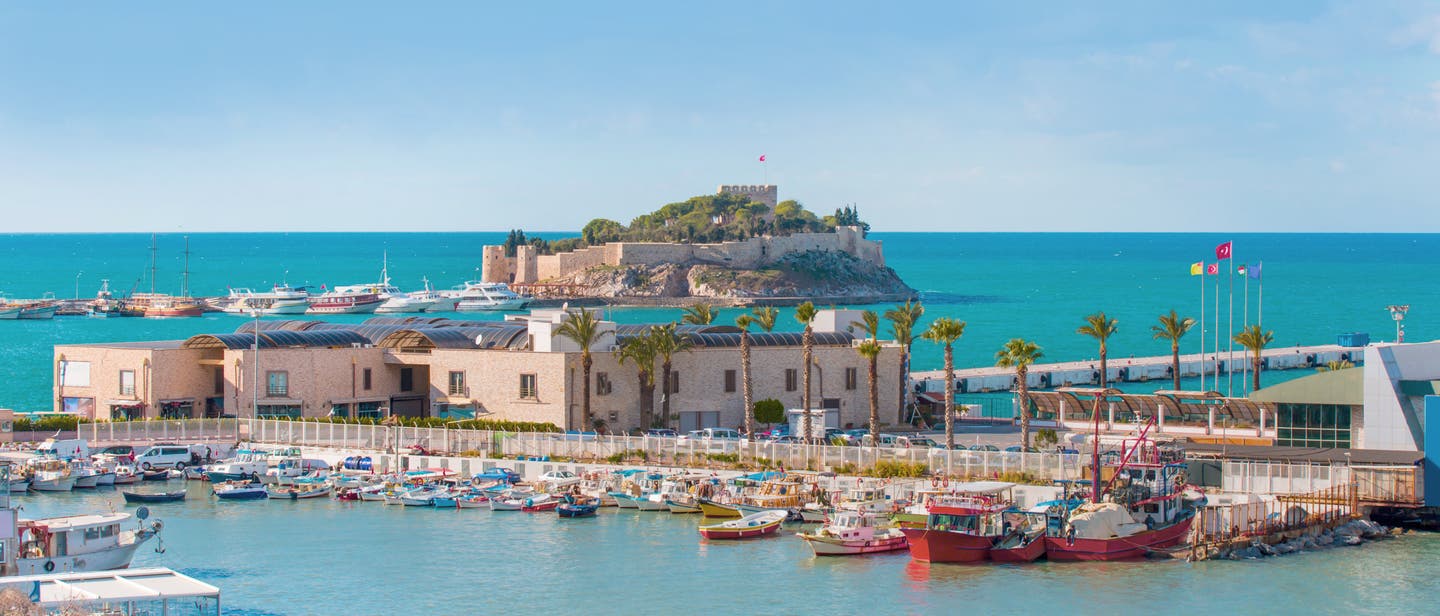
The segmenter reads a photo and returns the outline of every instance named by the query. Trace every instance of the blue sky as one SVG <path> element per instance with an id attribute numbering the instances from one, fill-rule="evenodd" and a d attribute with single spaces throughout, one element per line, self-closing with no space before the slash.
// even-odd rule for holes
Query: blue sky
<path id="1" fill-rule="evenodd" d="M 621 220 L 727 183 L 777 182 L 783 195 L 822 212 L 853 202 L 877 229 L 983 231 L 1440 231 L 1436 192 L 1440 149 L 1440 2 L 995 3 L 553 3 L 537 9 L 522 3 L 211 3 L 7 3 L 0 6 L 0 210 L 10 231 L 417 230 L 577 229 L 597 215 Z"/>

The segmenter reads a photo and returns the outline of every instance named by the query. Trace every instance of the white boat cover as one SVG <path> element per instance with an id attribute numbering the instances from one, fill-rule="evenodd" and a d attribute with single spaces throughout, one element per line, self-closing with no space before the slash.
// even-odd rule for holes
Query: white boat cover
<path id="1" fill-rule="evenodd" d="M 1145 530 L 1146 526 L 1142 523 L 1136 523 L 1126 508 L 1114 503 L 1084 504 L 1077 508 L 1070 518 L 1069 522 L 1076 538 L 1093 539 L 1105 539 L 1130 536 Z"/>

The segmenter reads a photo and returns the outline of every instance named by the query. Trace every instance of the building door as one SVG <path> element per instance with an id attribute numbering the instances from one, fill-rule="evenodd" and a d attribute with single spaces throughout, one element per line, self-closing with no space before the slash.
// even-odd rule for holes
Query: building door
<path id="1" fill-rule="evenodd" d="M 406 417 L 428 417 L 427 399 L 422 396 L 408 396 L 406 397 L 391 397 L 391 415 Z"/>
<path id="2" fill-rule="evenodd" d="M 224 397 L 211 397 L 206 399 L 205 404 L 205 418 L 217 418 L 222 416 L 224 411 Z"/>
<path id="3" fill-rule="evenodd" d="M 680 432 L 683 433 L 698 429 L 720 427 L 720 413 L 717 411 L 704 411 L 700 412 L 679 412 L 680 428 Z"/>

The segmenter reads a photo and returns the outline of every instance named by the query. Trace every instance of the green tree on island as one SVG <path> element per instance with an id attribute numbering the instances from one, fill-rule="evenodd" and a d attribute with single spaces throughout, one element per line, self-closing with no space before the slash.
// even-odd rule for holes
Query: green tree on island
<path id="1" fill-rule="evenodd" d="M 1075 333 L 1095 338 L 1099 344 L 1100 380 L 1100 387 L 1103 389 L 1108 387 L 1108 369 L 1107 365 L 1108 345 L 1108 339 L 1117 332 L 1117 320 L 1109 317 L 1102 311 L 1085 317 L 1085 324 L 1077 329 Z"/>
<path id="2" fill-rule="evenodd" d="M 588 431 L 592 430 L 593 420 L 591 409 L 591 374 L 593 363 L 591 347 L 600 342 L 606 333 L 600 330 L 600 321 L 592 311 L 581 308 L 577 312 L 571 313 L 556 330 L 556 334 L 574 342 L 581 348 L 581 361 L 583 378 L 582 389 L 582 430 Z"/>
<path id="3" fill-rule="evenodd" d="M 924 313 L 924 307 L 917 301 L 908 300 L 904 303 L 884 312 L 884 317 L 891 322 L 893 338 L 901 347 L 899 370 L 897 407 L 903 417 L 907 392 L 911 350 L 916 337 L 915 328 Z"/>
<path id="4" fill-rule="evenodd" d="M 1233 341 L 1247 349 L 1252 353 L 1253 382 L 1252 392 L 1261 389 L 1260 374 L 1263 362 L 1262 356 L 1264 348 L 1273 341 L 1273 331 L 1263 331 L 1259 325 L 1251 325 L 1233 336 Z"/>
<path id="5" fill-rule="evenodd" d="M 921 336 L 925 339 L 944 346 L 945 397 L 944 410 L 945 415 L 946 449 L 954 449 L 954 416 L 955 412 L 954 389 L 955 385 L 953 345 L 964 333 L 966 323 L 949 317 L 942 317 L 935 320 Z"/>
<path id="6" fill-rule="evenodd" d="M 1179 317 L 1176 311 L 1172 309 L 1168 314 L 1159 315 L 1159 324 L 1151 326 L 1154 339 L 1163 339 L 1171 342 L 1173 387 L 1174 390 L 1179 390 L 1181 377 L 1180 370 L 1179 350 L 1180 340 L 1192 329 L 1196 322 L 1192 317 Z"/>
<path id="7" fill-rule="evenodd" d="M 999 367 L 1014 368 L 1016 376 L 1017 402 L 1019 406 L 1021 425 L 1022 447 L 1030 447 L 1030 406 L 1028 382 L 1028 367 L 1044 356 L 1040 347 L 1034 343 L 1016 337 L 1008 342 L 996 354 L 996 365 Z"/>
<path id="8" fill-rule="evenodd" d="M 803 398 L 802 406 L 804 413 L 802 420 L 804 442 L 809 442 L 813 439 L 811 409 L 811 379 L 814 341 L 813 324 L 817 311 L 813 303 L 807 301 L 797 307 L 795 317 L 804 327 L 802 339 L 804 369 L 803 374 Z"/>

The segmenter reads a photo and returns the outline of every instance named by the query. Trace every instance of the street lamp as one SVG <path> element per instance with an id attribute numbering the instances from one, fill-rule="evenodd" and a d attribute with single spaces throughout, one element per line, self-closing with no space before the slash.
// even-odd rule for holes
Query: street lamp
<path id="1" fill-rule="evenodd" d="M 1404 343 L 1404 334 L 1403 321 L 1410 306 L 1408 305 L 1391 305 L 1386 308 L 1390 311 L 1392 318 L 1396 323 L 1396 343 Z"/>
<path id="2" fill-rule="evenodd" d="M 252 310 L 251 315 L 254 319 L 254 359 L 252 387 L 252 419 L 258 420 L 258 407 L 259 375 L 260 365 L 259 360 L 260 340 L 259 336 L 260 326 L 260 310 Z"/>
<path id="3" fill-rule="evenodd" d="M 80 278 L 83 276 L 83 270 L 77 273 L 75 280 L 75 291 L 74 298 L 78 300 L 79 298 L 79 290 L 78 292 Z"/>

